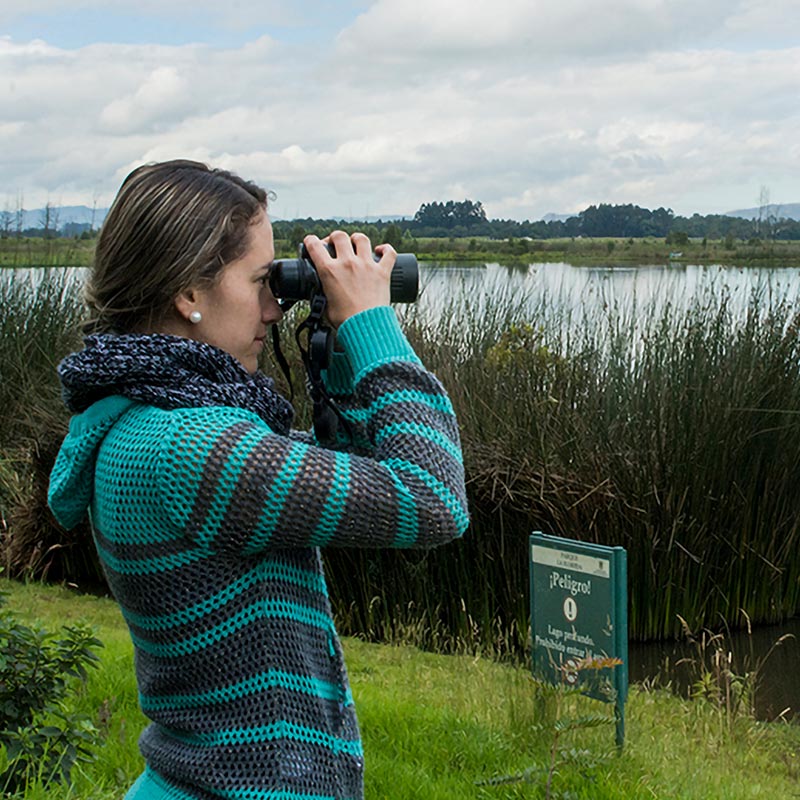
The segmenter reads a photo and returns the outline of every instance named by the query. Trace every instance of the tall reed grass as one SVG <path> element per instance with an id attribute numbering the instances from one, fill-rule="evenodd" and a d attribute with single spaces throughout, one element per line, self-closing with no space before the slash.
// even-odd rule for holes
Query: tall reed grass
<path id="1" fill-rule="evenodd" d="M 671 637 L 680 633 L 679 615 L 694 629 L 782 620 L 800 611 L 800 344 L 795 304 L 757 289 L 742 303 L 721 285 L 689 297 L 661 295 L 654 302 L 582 300 L 545 291 L 537 301 L 510 295 L 454 297 L 445 311 L 427 316 L 412 306 L 404 310 L 406 328 L 419 355 L 449 389 L 461 426 L 473 524 L 464 539 L 437 552 L 343 551 L 326 553 L 333 600 L 341 631 L 370 639 L 411 641 L 438 650 L 518 655 L 526 650 L 528 633 L 528 536 L 532 529 L 628 549 L 630 636 L 639 639 Z M 4 543 L 42 541 L 57 575 L 85 583 L 94 554 L 86 539 L 66 539 L 48 518 L 43 498 L 50 450 L 43 445 L 63 434 L 66 416 L 60 408 L 54 366 L 77 343 L 76 328 L 81 315 L 77 284 L 50 273 L 31 290 L 13 278 L 0 285 L 5 310 L 0 347 L 4 416 L 0 433 L 0 470 L 4 508 L 38 509 L 33 516 L 3 512 L 9 529 Z M 17 567 L 25 562 L 25 548 L 15 552 Z M 39 530 L 33 538 L 18 531 Z"/>
<path id="2" fill-rule="evenodd" d="M 456 640 L 505 652 L 521 652 L 526 646 L 527 619 L 528 533 L 535 530 L 628 549 L 630 636 L 642 640 L 679 634 L 678 613 L 695 627 L 777 621 L 797 613 L 800 600 L 800 492 L 800 343 L 795 305 L 757 288 L 743 303 L 721 285 L 691 297 L 662 297 L 640 308 L 635 300 L 576 303 L 569 297 L 543 294 L 533 310 L 530 299 L 455 297 L 449 310 L 434 320 L 407 319 L 416 349 L 450 391 L 461 426 L 473 523 L 465 539 L 441 551 L 421 554 L 355 553 L 331 556 L 339 608 L 349 631 L 373 630 L 379 638 L 398 624 L 398 617 L 424 616 L 431 632 L 446 628 Z"/>
<path id="3" fill-rule="evenodd" d="M 68 426 L 68 415 L 61 401 L 56 367 L 61 358 L 80 343 L 79 329 L 83 311 L 79 280 L 74 270 L 56 269 L 25 270 L 0 270 L 0 409 L 0 557 L 12 574 L 45 574 L 55 565 L 50 578 L 67 578 L 74 573 L 83 580 L 93 574 L 93 583 L 101 579 L 88 530 L 84 526 L 70 535 L 58 529 L 46 505 L 46 495 L 50 469 Z"/>
<path id="4" fill-rule="evenodd" d="M 86 266 L 91 262 L 95 244 L 94 240 L 86 240 L 70 238 L 14 238 L 0 238 L 0 267 L 63 267 Z"/>

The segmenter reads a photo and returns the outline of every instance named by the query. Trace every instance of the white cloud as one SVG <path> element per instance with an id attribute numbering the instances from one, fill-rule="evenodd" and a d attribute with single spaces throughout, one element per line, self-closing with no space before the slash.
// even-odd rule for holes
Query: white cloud
<path id="1" fill-rule="evenodd" d="M 416 63 L 454 58 L 466 60 L 490 56 L 502 62 L 521 56 L 536 64 L 558 56 L 568 56 L 582 60 L 588 57 L 616 58 L 622 53 L 640 53 L 667 46 L 672 47 L 691 41 L 701 41 L 733 14 L 745 0 L 606 0 L 601 4 L 591 4 L 583 0 L 379 0 L 337 37 L 343 58 L 360 60 L 366 55 L 392 63 Z"/>
<path id="2" fill-rule="evenodd" d="M 299 24 L 304 17 L 297 5 L 276 0 L 236 0 L 223 4 L 215 0 L 116 0 L 112 3 L 107 0 L 25 0 L 25 3 L 9 2 L 0 3 L 0 25 L 8 25 L 21 18 L 33 15 L 88 12 L 123 14 L 134 17 L 152 16 L 160 18 L 181 18 L 185 21 L 194 21 L 199 15 L 229 28 L 249 27 L 256 24 Z M 314 0 L 310 4 L 319 13 L 325 5 L 324 0 Z"/>
<path id="3" fill-rule="evenodd" d="M 137 131 L 155 122 L 162 124 L 166 120 L 176 116 L 180 118 L 191 105 L 187 82 L 174 67 L 159 67 L 151 72 L 133 93 L 113 100 L 104 107 L 100 114 L 100 121 L 103 127 L 115 133 L 125 133 Z"/>
<path id="4" fill-rule="evenodd" d="M 762 185 L 769 185 L 775 202 L 798 201 L 789 178 L 800 170 L 799 126 L 800 47 L 770 46 L 766 36 L 780 22 L 763 1 L 611 0 L 601 6 L 581 0 L 504 0 L 492 3 L 463 0 L 378 0 L 350 25 L 346 19 L 313 46 L 302 46 L 274 31 L 241 47 L 94 44 L 72 50 L 0 37 L 0 199 L 24 190 L 28 206 L 47 196 L 92 197 L 98 186 L 109 196 L 130 168 L 144 161 L 183 156 L 219 163 L 278 191 L 277 212 L 285 216 L 409 213 L 428 200 L 468 198 L 483 201 L 489 215 L 537 218 L 550 211 L 574 211 L 591 202 L 630 202 L 706 213 L 749 204 Z M 758 47 L 742 47 L 742 20 L 763 16 Z M 163 0 L 164 13 L 185 9 L 184 0 Z M 241 12 L 255 8 L 250 2 L 228 4 Z M 301 3 L 291 12 L 301 16 L 310 10 Z M 49 4 L 31 0 L 40 11 Z"/>

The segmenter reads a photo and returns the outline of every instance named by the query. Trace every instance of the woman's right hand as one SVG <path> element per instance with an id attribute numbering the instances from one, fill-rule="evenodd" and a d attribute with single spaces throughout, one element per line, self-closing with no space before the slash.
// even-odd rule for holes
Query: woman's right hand
<path id="1" fill-rule="evenodd" d="M 391 245 L 386 244 L 375 246 L 375 251 L 381 258 L 376 262 L 373 257 L 373 249 L 369 238 L 363 233 L 348 234 L 342 231 L 335 231 L 322 240 L 314 235 L 305 236 L 304 243 L 315 266 L 327 300 L 326 315 L 332 326 L 337 327 L 350 317 L 367 309 L 390 304 L 390 277 L 396 258 L 396 252 Z M 330 244 L 335 251 L 334 257 L 329 252 L 325 244 Z"/>

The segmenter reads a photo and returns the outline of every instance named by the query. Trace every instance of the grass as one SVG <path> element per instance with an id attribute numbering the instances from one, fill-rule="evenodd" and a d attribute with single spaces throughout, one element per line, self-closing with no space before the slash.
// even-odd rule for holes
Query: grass
<path id="1" fill-rule="evenodd" d="M 542 782 L 479 785 L 488 780 L 521 773 L 548 758 L 547 699 L 525 670 L 467 656 L 437 656 L 409 646 L 384 646 L 347 638 L 344 644 L 363 733 L 366 761 L 366 795 L 369 800 L 543 798 Z M 700 799 L 790 798 L 797 795 L 800 772 L 800 725 L 756 723 L 742 716 L 731 726 L 722 723 L 719 711 L 709 704 L 678 699 L 666 691 L 633 686 L 627 706 L 627 740 L 621 755 L 613 750 L 613 729 L 578 731 L 567 744 L 597 754 L 599 765 L 585 775 L 562 764 L 555 779 L 556 796 L 600 800 L 624 798 L 665 798 Z M 23 796 L 28 800 L 109 800 L 120 797 L 143 767 L 135 745 L 144 720 L 137 707 L 130 643 L 117 607 L 111 600 L 76 593 L 67 588 L 0 581 L 0 589 L 10 592 L 8 607 L 30 621 L 35 620 L 51 629 L 67 622 L 88 620 L 105 644 L 101 667 L 75 695 L 75 708 L 94 714 L 106 738 L 96 762 L 77 771 L 70 786 L 44 788 L 33 782 Z M 602 709 L 596 702 L 582 699 L 575 711 Z"/>
<path id="2" fill-rule="evenodd" d="M 85 574 L 87 569 L 98 576 L 86 528 L 72 538 L 53 531 L 52 517 L 46 506 L 46 494 L 49 471 L 68 424 L 68 414 L 62 403 L 56 368 L 61 358 L 81 344 L 79 325 L 84 311 L 78 283 L 69 270 L 47 268 L 26 274 L 0 270 L 0 375 L 0 408 L 4 409 L 0 417 L 0 532 L 10 531 L 12 536 L 5 536 L 3 550 L 6 566 L 16 563 L 26 570 L 44 570 L 56 551 L 66 556 L 65 570 Z M 29 530 L 28 538 L 13 532 Z"/>
<path id="3" fill-rule="evenodd" d="M 93 257 L 95 242 L 91 240 L 84 240 L 69 238 L 12 238 L 0 239 L 0 267 L 87 266 Z"/>
<path id="4" fill-rule="evenodd" d="M 676 264 L 726 264 L 731 265 L 754 264 L 778 264 L 785 266 L 800 264 L 800 243 L 793 241 L 760 241 L 692 240 L 680 246 L 667 244 L 664 238 L 649 237 L 637 238 L 600 237 L 536 240 L 514 239 L 503 241 L 488 239 L 420 239 L 408 244 L 423 258 L 432 256 L 440 260 L 488 260 L 534 262 L 564 261 L 576 265 L 601 264 L 605 265 Z"/>
<path id="5" fill-rule="evenodd" d="M 453 298 L 453 307 L 434 320 L 406 319 L 417 353 L 450 390 L 461 428 L 473 525 L 462 541 L 430 554 L 338 553 L 328 556 L 338 586 L 349 574 L 360 576 L 337 601 L 348 631 L 375 631 L 379 641 L 404 617 L 434 637 L 441 627 L 476 645 L 522 652 L 527 624 L 527 536 L 533 530 L 627 548 L 630 583 L 630 632 L 634 639 L 669 638 L 680 634 L 679 613 L 694 628 L 781 621 L 800 610 L 800 456 L 800 342 L 795 302 L 776 302 L 755 291 L 741 315 L 722 286 L 679 303 L 668 296 L 647 307 L 609 303 L 604 310 L 591 310 L 544 291 L 532 311 L 511 299 L 493 298 L 483 314 L 473 311 L 481 298 Z"/>
<path id="6" fill-rule="evenodd" d="M 587 305 L 541 287 L 530 297 L 455 297 L 439 316 L 427 319 L 408 306 L 405 324 L 417 352 L 448 388 L 459 418 L 473 524 L 462 541 L 434 552 L 344 551 L 327 554 L 335 608 L 344 632 L 377 641 L 410 641 L 439 652 L 504 653 L 513 659 L 526 650 L 528 535 L 533 530 L 627 548 L 630 583 L 629 629 L 634 640 L 679 636 L 678 614 L 694 629 L 778 622 L 800 612 L 800 328 L 795 299 L 777 300 L 757 288 L 741 307 L 722 284 L 687 298 L 661 293 L 648 305 L 617 301 Z M 86 528 L 71 538 L 55 526 L 45 504 L 48 469 L 68 418 L 59 401 L 54 364 L 77 343 L 78 297 L 65 272 L 51 269 L 33 293 L 22 291 L 13 277 L 0 283 L 4 311 L 0 355 L 4 381 L 0 383 L 0 520 L 7 531 L 2 547 L 10 573 L 94 583 L 100 575 Z M 291 333 L 282 336 L 291 349 Z"/>
<path id="7" fill-rule="evenodd" d="M 479 237 L 449 238 L 421 238 L 407 238 L 398 249 L 402 252 L 414 251 L 422 260 L 445 261 L 557 262 L 564 261 L 575 264 L 618 264 L 622 265 L 655 263 L 726 264 L 779 264 L 783 266 L 800 265 L 800 241 L 692 240 L 679 246 L 667 244 L 664 238 L 649 237 L 635 238 L 607 237 L 591 237 L 532 240 L 522 238 L 502 240 Z M 0 266 L 90 266 L 96 240 L 71 239 L 9 238 L 0 240 Z M 296 248 L 287 239 L 275 239 L 277 257 L 296 257 Z"/>

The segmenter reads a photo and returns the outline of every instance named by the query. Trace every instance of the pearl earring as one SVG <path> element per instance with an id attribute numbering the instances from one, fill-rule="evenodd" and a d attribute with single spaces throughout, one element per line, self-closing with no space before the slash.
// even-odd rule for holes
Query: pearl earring
<path id="1" fill-rule="evenodd" d="M 198 324 L 202 319 L 202 314 L 198 311 L 195 310 L 190 313 L 189 317 L 190 321 L 194 324 Z"/>

